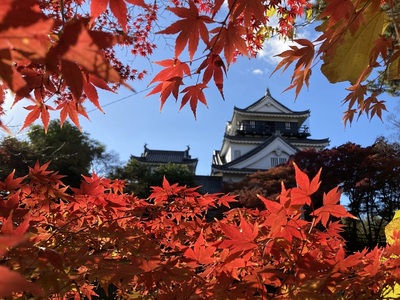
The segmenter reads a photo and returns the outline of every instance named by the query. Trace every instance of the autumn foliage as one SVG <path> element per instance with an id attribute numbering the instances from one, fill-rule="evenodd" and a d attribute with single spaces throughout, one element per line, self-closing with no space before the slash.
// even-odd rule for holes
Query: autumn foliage
<path id="1" fill-rule="evenodd" d="M 79 117 L 88 117 L 85 107 L 88 101 L 102 111 L 99 99 L 99 90 L 114 92 L 122 85 L 131 88 L 133 81 L 144 77 L 148 71 L 135 69 L 117 54 L 123 50 L 135 57 L 150 57 L 156 47 L 154 40 L 155 35 L 174 38 L 172 46 L 173 52 L 157 63 L 162 68 L 150 81 L 150 95 L 159 95 L 162 107 L 170 96 L 180 101 L 180 109 L 188 104 L 196 117 L 198 103 L 207 104 L 205 91 L 213 84 L 224 98 L 224 78 L 229 67 L 240 56 L 255 57 L 268 39 L 274 36 L 293 42 L 289 49 L 278 55 L 282 58 L 276 70 L 294 65 L 292 80 L 288 89 L 295 88 L 297 97 L 304 84 L 308 86 L 312 70 L 322 60 L 321 72 L 332 82 L 350 81 L 349 94 L 344 100 L 348 107 L 344 118 L 346 122 L 351 122 L 356 114 L 362 113 L 380 117 L 385 107 L 384 101 L 378 99 L 383 90 L 382 86 L 369 91 L 367 83 L 380 70 L 384 80 L 394 82 L 400 78 L 399 23 L 399 6 L 396 1 L 365 0 L 351 1 L 324 0 L 318 9 L 313 9 L 312 1 L 302 0 L 287 1 L 233 0 L 198 0 L 162 2 L 149 2 L 142 0 L 69 0 L 55 1 L 33 0 L 3 0 L 0 5 L 0 116 L 5 113 L 4 104 L 5 93 L 12 91 L 15 104 L 23 100 L 28 113 L 21 130 L 39 119 L 47 129 L 51 111 L 59 112 L 61 124 L 68 118 L 79 127 Z M 314 41 L 296 38 L 297 25 L 300 21 L 320 23 L 317 29 L 319 37 Z M 8 130 L 4 124 L 0 123 L 3 129 Z"/>
<path id="2" fill-rule="evenodd" d="M 123 183 L 94 176 L 84 178 L 80 187 L 71 195 L 65 193 L 66 188 L 60 181 L 61 175 L 47 170 L 48 165 L 36 165 L 29 170 L 29 176 L 15 179 L 13 172 L 1 183 L 1 217 L 0 254 L 2 258 L 0 288 L 0 297 L 36 297 L 56 299 L 80 299 L 95 296 L 95 289 L 99 284 L 104 288 L 111 284 L 115 285 L 121 298 L 170 299 L 270 299 L 370 299 L 379 298 L 399 281 L 399 271 L 397 231 L 391 233 L 393 243 L 387 247 L 347 254 L 341 234 L 342 225 L 331 218 L 353 217 L 339 204 L 340 193 L 335 189 L 324 195 L 323 206 L 313 211 L 311 222 L 302 218 L 304 205 L 311 204 L 310 197 L 319 187 L 319 175 L 310 181 L 306 175 L 296 167 L 297 188 L 286 190 L 284 186 L 278 199 L 269 199 L 259 196 L 265 206 L 264 210 L 230 209 L 221 220 L 205 221 L 208 210 L 229 205 L 236 200 L 231 195 L 200 195 L 195 188 L 188 188 L 164 181 L 162 187 L 154 187 L 149 199 L 141 199 L 122 193 Z"/>

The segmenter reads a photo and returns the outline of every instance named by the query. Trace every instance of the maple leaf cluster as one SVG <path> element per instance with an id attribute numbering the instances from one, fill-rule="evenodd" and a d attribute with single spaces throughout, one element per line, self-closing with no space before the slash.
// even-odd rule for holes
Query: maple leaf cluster
<path id="1" fill-rule="evenodd" d="M 70 193 L 60 180 L 61 175 L 48 170 L 48 164 L 36 164 L 25 177 L 15 178 L 12 172 L 0 185 L 0 255 L 2 259 L 0 289 L 0 297 L 38 297 L 52 299 L 90 299 L 97 295 L 99 285 L 106 290 L 112 284 L 121 298 L 194 299 L 258 299 L 307 299 L 311 298 L 356 299 L 375 299 L 390 289 L 400 280 L 397 232 L 390 227 L 391 243 L 385 247 L 348 254 L 345 249 L 345 242 L 340 234 L 342 227 L 338 218 L 353 217 L 339 203 L 340 193 L 335 188 L 324 196 L 323 206 L 313 211 L 310 221 L 304 219 L 304 207 L 310 204 L 310 197 L 319 187 L 319 174 L 311 180 L 295 166 L 298 187 L 286 190 L 283 185 L 281 195 L 274 200 L 258 196 L 265 206 L 264 210 L 237 208 L 227 211 L 221 220 L 207 220 L 207 216 L 214 210 L 237 201 L 233 195 L 210 194 L 202 195 L 193 188 L 170 184 L 165 178 L 161 187 L 154 187 L 149 199 L 139 199 L 133 195 L 123 194 L 123 181 L 114 181 L 96 176 L 84 177 L 81 186 Z"/>
<path id="2" fill-rule="evenodd" d="M 147 74 L 147 70 L 138 70 L 117 57 L 121 49 L 127 50 L 134 56 L 150 57 L 156 47 L 154 40 L 154 33 L 175 37 L 173 55 L 156 63 L 163 68 L 150 82 L 152 89 L 148 95 L 160 95 L 161 108 L 170 96 L 180 101 L 180 109 L 189 104 L 195 118 L 199 102 L 207 106 L 205 91 L 214 84 L 224 99 L 224 77 L 229 67 L 238 56 L 255 57 L 269 37 L 278 35 L 287 40 L 293 40 L 294 45 L 279 55 L 283 59 L 276 68 L 285 70 L 295 62 L 290 89 L 295 88 L 297 98 L 304 84 L 308 87 L 312 69 L 319 60 L 323 61 L 321 71 L 331 82 L 350 81 L 349 93 L 343 101 L 348 106 L 344 118 L 345 123 L 353 121 L 355 115 L 382 116 L 382 111 L 386 109 L 384 100 L 378 99 L 384 88 L 384 82 L 394 82 L 400 78 L 399 17 L 400 7 L 396 1 L 364 0 L 348 1 L 327 0 L 314 17 L 321 24 L 317 28 L 321 35 L 314 41 L 296 38 L 297 20 L 312 20 L 312 0 L 271 1 L 251 0 L 206 0 L 172 1 L 168 3 L 147 3 L 143 0 L 71 0 L 55 1 L 33 0 L 4 0 L 0 5 L 0 117 L 5 114 L 4 105 L 6 95 L 10 90 L 14 97 L 13 105 L 24 99 L 30 103 L 24 107 L 29 111 L 21 130 L 39 119 L 47 130 L 51 111 L 59 111 L 62 124 L 68 117 L 79 127 L 79 117 L 88 117 L 85 107 L 88 101 L 101 111 L 98 89 L 114 92 L 122 85 L 131 88 L 127 81 L 141 79 Z M 373 77 L 377 70 L 383 80 L 382 87 L 368 88 L 368 78 Z M 166 9 L 172 14 L 165 25 L 157 23 L 158 16 Z M 0 121 L 0 127 L 7 131 L 7 127 Z"/>
<path id="3" fill-rule="evenodd" d="M 0 55 L 1 59 L 0 116 L 4 114 L 3 104 L 6 91 L 11 91 L 14 95 L 13 105 L 24 99 L 28 99 L 31 103 L 24 108 L 29 111 L 21 130 L 32 124 L 35 120 L 40 119 L 47 131 L 51 110 L 59 111 L 62 124 L 68 116 L 79 128 L 79 116 L 88 117 L 84 106 L 86 99 L 101 111 L 97 89 L 115 92 L 121 84 L 129 87 L 125 81 L 144 77 L 145 71 L 134 70 L 115 55 L 118 48 L 131 46 L 132 53 L 144 56 L 150 55 L 155 47 L 151 40 L 151 28 L 156 20 L 156 7 L 139 0 L 116 0 L 110 1 L 96 0 L 90 1 L 90 11 L 82 0 L 47 1 L 35 0 L 31 1 L 17 0 L 5 0 L 0 3 Z M 8 130 L 1 122 L 2 129 Z M 134 10 L 136 15 L 128 13 Z"/>
<path id="4" fill-rule="evenodd" d="M 212 80 L 224 99 L 223 87 L 224 77 L 230 64 L 236 61 L 237 56 L 255 57 L 264 42 L 272 32 L 276 32 L 282 36 L 287 37 L 293 35 L 295 19 L 303 15 L 305 8 L 310 8 L 311 4 L 304 0 L 284 2 L 278 1 L 271 1 L 267 2 L 258 0 L 232 1 L 227 1 L 227 7 L 223 7 L 223 1 L 191 1 L 185 2 L 175 2 L 175 6 L 168 8 L 179 20 L 157 33 L 167 35 L 176 35 L 174 58 L 158 62 L 164 69 L 157 74 L 150 83 L 158 83 L 148 95 L 160 94 L 161 109 L 169 96 L 173 96 L 177 101 L 181 92 L 183 94 L 180 109 L 188 103 L 195 117 L 198 103 L 200 102 L 207 106 L 204 91 Z M 272 12 L 271 16 L 276 15 L 279 20 L 277 28 L 273 28 L 269 23 L 269 16 L 268 12 Z M 196 84 L 190 85 L 181 90 L 181 86 L 188 77 L 195 77 Z M 186 47 L 188 51 L 188 57 L 186 61 L 180 58 Z M 193 68 L 195 60 L 201 62 Z"/>
<path id="5" fill-rule="evenodd" d="M 312 42 L 304 39 L 294 40 L 296 45 L 278 55 L 283 58 L 274 71 L 281 68 L 285 69 L 294 62 L 297 62 L 294 68 L 291 84 L 287 89 L 296 88 L 296 98 L 304 84 L 308 87 L 312 68 L 320 60 L 324 61 L 321 67 L 322 74 L 332 83 L 347 81 L 352 85 L 346 89 L 350 92 L 343 100 L 343 104 L 347 107 L 343 118 L 344 124 L 351 123 L 356 115 L 360 116 L 364 114 L 371 118 L 375 116 L 382 118 L 382 112 L 386 110 L 385 101 L 377 98 L 385 92 L 384 82 L 395 82 L 400 79 L 399 16 L 400 7 L 396 1 L 382 1 L 378 0 L 370 1 L 363 0 L 359 1 L 348 0 L 344 1 L 329 0 L 324 2 L 324 9 L 315 17 L 321 24 L 316 28 L 320 36 Z M 383 79 L 378 86 L 370 88 L 369 84 L 380 73 Z"/>

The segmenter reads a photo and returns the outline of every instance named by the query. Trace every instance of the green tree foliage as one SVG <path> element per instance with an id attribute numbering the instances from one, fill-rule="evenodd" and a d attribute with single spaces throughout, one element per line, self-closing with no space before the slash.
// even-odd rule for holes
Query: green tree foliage
<path id="1" fill-rule="evenodd" d="M 13 137 L 6 137 L 0 141 L 0 179 L 3 179 L 15 169 L 16 176 L 21 176 L 26 175 L 28 171 L 28 167 L 33 165 L 37 156 L 35 154 L 29 142 L 19 140 Z"/>
<path id="2" fill-rule="evenodd" d="M 50 169 L 58 171 L 66 176 L 62 181 L 66 184 L 75 187 L 79 186 L 81 179 L 81 175 L 88 175 L 93 170 L 100 174 L 104 174 L 112 170 L 118 163 L 118 157 L 116 153 L 106 151 L 106 147 L 98 141 L 90 138 L 88 134 L 82 132 L 70 123 L 66 122 L 61 126 L 59 120 L 52 120 L 49 125 L 48 132 L 45 133 L 43 126 L 35 125 L 30 128 L 27 141 L 19 140 L 15 138 L 4 138 L 0 144 L 0 164 L 1 162 L 0 174 L 1 178 L 5 178 L 14 169 L 16 169 L 16 175 L 21 176 L 28 174 L 28 168 L 33 167 L 37 160 L 42 164 L 50 161 Z"/>
<path id="3" fill-rule="evenodd" d="M 148 168 L 141 164 L 139 164 L 137 160 L 131 157 L 128 161 L 124 166 L 115 168 L 115 170 L 110 173 L 109 176 L 112 179 L 120 179 L 125 180 L 125 191 L 128 193 L 133 193 L 139 197 L 147 197 L 150 192 L 150 187 L 149 183 L 150 171 Z"/>
<path id="4" fill-rule="evenodd" d="M 50 169 L 55 170 L 62 174 L 66 175 L 64 182 L 68 185 L 76 187 L 81 183 L 81 175 L 89 175 L 92 161 L 97 157 L 101 157 L 105 150 L 105 147 L 97 141 L 90 139 L 88 134 L 82 132 L 75 126 L 68 122 L 65 122 L 62 127 L 57 119 L 50 122 L 47 133 L 44 131 L 43 126 L 37 125 L 32 126 L 28 134 L 31 146 L 38 155 L 38 159 L 41 164 L 51 160 Z"/>
<path id="5" fill-rule="evenodd" d="M 125 186 L 126 192 L 133 193 L 137 196 L 146 198 L 150 195 L 152 186 L 158 186 L 162 185 L 164 177 L 171 183 L 177 183 L 191 187 L 195 186 L 194 175 L 186 165 L 176 164 L 171 163 L 160 165 L 152 172 L 149 167 L 139 163 L 135 158 L 131 157 L 124 167 L 117 167 L 114 171 L 109 174 L 109 177 L 113 179 L 121 179 L 127 181 Z"/>
<path id="6" fill-rule="evenodd" d="M 172 183 L 178 183 L 183 186 L 188 186 L 193 187 L 195 183 L 194 178 L 194 174 L 188 170 L 187 165 L 169 163 L 161 165 L 155 169 L 154 173 L 151 174 L 150 181 L 151 186 L 160 186 L 163 181 L 164 176 L 167 180 Z"/>

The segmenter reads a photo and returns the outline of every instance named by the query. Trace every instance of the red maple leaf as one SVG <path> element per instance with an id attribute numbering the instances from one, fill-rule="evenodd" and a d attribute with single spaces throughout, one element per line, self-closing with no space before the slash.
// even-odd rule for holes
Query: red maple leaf
<path id="1" fill-rule="evenodd" d="M 41 117 L 45 132 L 47 132 L 48 127 L 50 119 L 50 115 L 48 111 L 49 109 L 52 110 L 52 108 L 46 105 L 42 102 L 37 101 L 35 105 L 31 105 L 24 108 L 30 111 L 26 117 L 23 125 L 20 131 L 32 124 L 32 123 L 40 117 Z"/>
<path id="2" fill-rule="evenodd" d="M 99 101 L 99 99 L 97 91 L 94 85 L 90 82 L 85 82 L 83 85 L 83 90 L 90 102 L 92 102 L 100 111 L 104 113 L 104 112 L 101 107 Z"/>
<path id="3" fill-rule="evenodd" d="M 79 288 L 82 293 L 84 297 L 88 298 L 90 300 L 92 299 L 92 296 L 99 296 L 94 290 L 95 286 L 94 285 L 90 285 L 86 283 L 85 283 Z"/>
<path id="4" fill-rule="evenodd" d="M 348 217 L 352 218 L 357 219 L 356 217 L 352 215 L 348 212 L 346 210 L 342 205 L 338 204 L 340 200 L 341 193 L 338 191 L 338 187 L 336 187 L 323 196 L 323 206 L 315 210 L 311 215 L 316 217 L 315 223 L 321 221 L 322 225 L 326 227 L 327 224 L 331 216 L 341 218 Z"/>
<path id="5" fill-rule="evenodd" d="M 222 205 L 227 207 L 230 208 L 230 203 L 233 203 L 238 202 L 235 195 L 223 195 L 217 198 L 217 204 L 221 206 L 223 206 Z"/>
<path id="6" fill-rule="evenodd" d="M 175 57 L 178 57 L 182 52 L 188 43 L 188 47 L 190 60 L 192 62 L 194 54 L 197 50 L 199 41 L 199 36 L 205 44 L 208 44 L 209 38 L 209 32 L 205 24 L 213 22 L 213 21 L 209 16 L 200 15 L 196 6 L 193 1 L 189 1 L 189 8 L 180 7 L 174 8 L 166 8 L 181 18 L 181 19 L 171 25 L 158 33 L 163 34 L 174 34 L 179 33 L 176 39 L 175 50 Z"/>
<path id="7" fill-rule="evenodd" d="M 223 88 L 223 74 L 224 72 L 226 76 L 226 68 L 224 63 L 220 56 L 216 54 L 211 54 L 205 59 L 199 67 L 197 71 L 199 74 L 201 70 L 205 68 L 205 70 L 203 76 L 203 83 L 206 84 L 212 79 L 210 78 L 214 78 L 214 80 L 215 84 L 220 92 L 223 99 L 224 99 Z"/>
<path id="8" fill-rule="evenodd" d="M 57 108 L 57 110 L 61 109 L 60 114 L 60 124 L 62 125 L 65 121 L 67 117 L 68 116 L 75 125 L 80 129 L 80 124 L 78 116 L 78 113 L 88 118 L 87 114 L 86 114 L 81 105 L 81 104 L 77 102 L 72 100 L 73 101 L 68 101 L 60 103 Z"/>
<path id="9" fill-rule="evenodd" d="M 184 256 L 186 257 L 194 260 L 200 264 L 205 264 L 205 265 L 213 263 L 216 259 L 212 257 L 215 252 L 216 248 L 217 247 L 211 246 L 205 247 L 205 242 L 202 231 L 200 234 L 194 245 L 193 249 L 189 248 L 184 252 Z"/>
<path id="10" fill-rule="evenodd" d="M 65 176 L 59 175 L 58 172 L 47 170 L 50 164 L 50 161 L 42 165 L 41 166 L 37 160 L 33 168 L 29 166 L 29 174 L 28 176 L 30 180 L 33 180 L 37 182 L 43 182 L 62 185 L 61 179 Z"/>
<path id="11" fill-rule="evenodd" d="M 258 224 L 256 223 L 252 226 L 241 216 L 240 226 L 238 227 L 232 224 L 228 224 L 220 223 L 221 229 L 229 239 L 222 242 L 219 246 L 219 248 L 223 248 L 228 247 L 231 249 L 231 253 L 240 252 L 257 248 L 257 244 L 254 241 L 258 235 Z"/>
<path id="12" fill-rule="evenodd" d="M 230 22 L 227 27 L 218 27 L 210 31 L 210 32 L 215 34 L 209 44 L 209 48 L 211 48 L 214 53 L 219 53 L 223 50 L 226 61 L 228 66 L 234 61 L 236 51 L 240 52 L 243 55 L 249 57 L 249 54 L 247 46 L 243 38 L 246 34 L 246 28 L 242 26 L 232 22 Z"/>
<path id="13" fill-rule="evenodd" d="M 22 275 L 3 266 L 0 266 L 0 273 L 2 274 L 0 278 L 0 297 L 4 298 L 11 297 L 14 292 L 29 291 L 37 295 L 43 295 L 43 291 L 38 286 L 33 283 L 26 280 Z"/>
<path id="14" fill-rule="evenodd" d="M 20 188 L 20 186 L 21 182 L 28 176 L 19 177 L 17 178 L 14 178 L 15 172 L 15 168 L 6 178 L 3 183 L 1 180 L 0 183 L 0 189 L 3 190 L 9 191 Z"/>
<path id="15" fill-rule="evenodd" d="M 96 76 L 108 82 L 123 83 L 119 74 L 105 57 L 102 49 L 112 47 L 118 40 L 118 38 L 108 33 L 88 30 L 88 19 L 82 19 L 77 21 L 70 21 L 64 28 L 63 33 L 58 43 L 54 48 L 54 50 L 49 52 L 46 63 L 51 71 L 59 72 L 57 61 L 53 59 L 56 56 L 60 57 L 61 61 L 65 60 L 69 62 L 75 63 L 85 72 Z M 68 67 L 64 77 L 69 84 L 74 80 L 82 80 L 84 79 L 74 77 L 78 75 L 76 71 L 73 72 L 74 78 L 70 77 L 72 72 Z M 74 93 L 75 99 L 79 99 L 78 93 Z M 75 86 L 75 91 L 79 91 Z M 78 76 L 83 77 L 82 73 Z M 67 66 L 71 66 L 69 63 Z"/>
<path id="16" fill-rule="evenodd" d="M 61 71 L 69 87 L 74 98 L 74 99 L 79 100 L 82 94 L 83 88 L 83 75 L 81 70 L 78 65 L 74 62 L 67 60 L 62 60 L 61 63 Z"/>
<path id="17" fill-rule="evenodd" d="M 108 86 L 107 82 L 100 78 L 96 76 L 90 74 L 86 77 L 88 77 L 87 81 L 92 83 L 95 86 L 104 90 L 110 91 L 112 92 L 116 92 Z"/>
<path id="18" fill-rule="evenodd" d="M 12 235 L 1 235 L 0 238 L 0 257 L 2 257 L 6 254 L 8 250 L 23 242 L 27 239 L 27 236 L 25 235 L 20 236 Z"/>
<path id="19" fill-rule="evenodd" d="M 203 94 L 203 89 L 208 87 L 203 83 L 201 83 L 193 86 L 186 87 L 181 93 L 185 93 L 185 95 L 183 96 L 180 108 L 181 110 L 189 101 L 190 105 L 190 106 L 195 118 L 196 118 L 197 103 L 200 101 L 202 103 L 206 106 L 207 106 L 207 104 L 204 93 Z"/>
<path id="20" fill-rule="evenodd" d="M 234 0 L 229 0 L 228 3 L 231 10 L 232 8 L 232 14 L 231 19 L 236 20 L 239 16 L 243 15 L 244 25 L 247 27 L 251 27 L 252 20 L 258 20 L 262 22 L 266 18 L 265 15 L 266 7 L 263 5 L 264 1 L 254 0 L 244 0 L 240 1 Z"/>
<path id="21" fill-rule="evenodd" d="M 294 163 L 296 181 L 298 187 L 292 189 L 291 191 L 292 201 L 292 205 L 305 205 L 303 204 L 311 205 L 311 200 L 310 196 L 317 191 L 321 183 L 319 179 L 321 172 L 321 168 L 311 182 L 306 174 L 298 168 L 298 166 Z"/>
<path id="22" fill-rule="evenodd" d="M 302 46 L 300 48 L 296 46 L 290 46 L 291 49 L 283 52 L 277 55 L 283 58 L 279 63 L 275 69 L 272 74 L 282 67 L 284 72 L 293 62 L 297 60 L 291 82 L 292 83 L 285 91 L 296 87 L 296 99 L 302 88 L 303 84 L 309 85 L 309 79 L 311 75 L 311 65 L 313 61 L 315 50 L 313 43 L 308 40 L 304 39 L 297 39 L 293 41 Z"/>
<path id="23" fill-rule="evenodd" d="M 126 4 L 125 2 L 135 5 L 146 7 L 146 5 L 143 0 L 92 0 L 90 4 L 90 14 L 93 18 L 97 18 L 100 15 L 105 12 L 109 4 L 111 11 L 117 19 L 123 30 L 126 31 L 127 21 L 127 17 L 128 13 Z"/>
<path id="24" fill-rule="evenodd" d="M 282 203 L 275 201 L 269 200 L 259 195 L 257 195 L 260 200 L 262 201 L 270 215 L 266 218 L 264 223 L 262 224 L 265 226 L 271 227 L 270 228 L 271 235 L 273 235 L 281 232 L 283 227 L 288 223 L 288 216 L 284 206 Z"/>

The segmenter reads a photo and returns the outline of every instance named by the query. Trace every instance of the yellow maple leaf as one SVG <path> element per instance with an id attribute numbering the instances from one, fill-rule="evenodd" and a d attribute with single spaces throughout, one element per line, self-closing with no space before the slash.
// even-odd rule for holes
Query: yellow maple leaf
<path id="1" fill-rule="evenodd" d="M 397 211 L 396 211 L 394 216 L 391 222 L 389 222 L 385 229 L 386 242 L 390 245 L 394 244 L 394 240 L 392 236 L 394 235 L 394 231 L 399 231 L 400 229 L 400 210 L 399 210 Z"/>
<path id="2" fill-rule="evenodd" d="M 337 47 L 336 51 L 331 55 L 323 57 L 324 63 L 321 68 L 322 73 L 324 74 L 331 83 L 346 81 L 349 81 L 354 84 L 358 79 L 363 70 L 368 66 L 370 58 L 370 53 L 375 41 L 384 30 L 386 15 L 381 9 L 374 10 L 370 7 L 364 11 L 364 17 L 365 23 L 360 26 L 353 35 L 349 29 L 345 33 L 343 39 Z"/>
<path id="3" fill-rule="evenodd" d="M 393 238 L 394 232 L 395 231 L 399 231 L 400 229 L 400 210 L 399 210 L 397 211 L 396 211 L 394 216 L 391 222 L 389 222 L 387 226 L 385 228 L 385 234 L 387 243 L 391 245 L 395 242 Z M 385 287 L 381 295 L 383 300 L 384 299 L 396 299 L 400 298 L 400 286 L 397 282 L 393 287 L 393 288 L 389 286 Z"/>

